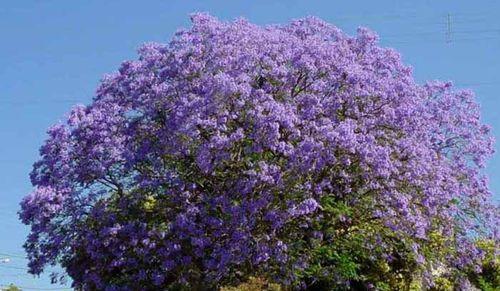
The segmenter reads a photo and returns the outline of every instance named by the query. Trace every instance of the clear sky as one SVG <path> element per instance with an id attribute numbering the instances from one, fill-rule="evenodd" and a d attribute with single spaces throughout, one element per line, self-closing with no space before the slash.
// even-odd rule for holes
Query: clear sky
<path id="1" fill-rule="evenodd" d="M 100 1 L 96 0 L 78 1 L 1 1 L 0 7 L 0 259 L 6 255 L 11 258 L 11 263 L 0 263 L 0 286 L 11 282 L 24 287 L 53 288 L 47 275 L 37 279 L 25 274 L 26 261 L 23 257 L 22 245 L 28 230 L 17 221 L 18 202 L 32 189 L 28 177 L 33 162 L 37 159 L 38 149 L 45 138 L 45 129 L 63 118 L 73 104 L 90 102 L 99 79 L 106 73 L 115 71 L 123 60 L 136 58 L 135 50 L 142 43 L 150 41 L 168 42 L 176 28 L 189 26 L 189 12 L 206 11 L 226 21 L 242 16 L 257 24 L 285 23 L 292 19 L 312 15 L 333 23 L 350 34 L 359 26 L 366 26 L 378 32 L 383 46 L 393 47 L 402 53 L 404 62 L 413 66 L 415 78 L 420 82 L 432 79 L 453 80 L 459 87 L 469 87 L 475 91 L 482 106 L 483 120 L 493 126 L 494 135 L 500 140 L 500 98 L 497 93 L 500 86 L 500 1 L 489 0 L 419 1 L 386 0 L 344 1 L 280 1 L 267 0 L 239 1 Z M 496 154 L 487 167 L 493 193 L 500 193 L 500 154 Z"/>

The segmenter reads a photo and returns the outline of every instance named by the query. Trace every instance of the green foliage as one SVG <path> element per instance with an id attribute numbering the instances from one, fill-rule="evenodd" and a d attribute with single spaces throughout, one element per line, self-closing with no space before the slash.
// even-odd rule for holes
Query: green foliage
<path id="1" fill-rule="evenodd" d="M 11 283 L 11 284 L 6 287 L 1 289 L 3 291 L 19 291 L 23 290 L 21 289 L 15 285 Z"/>
<path id="2" fill-rule="evenodd" d="M 411 250 L 412 241 L 388 228 L 375 218 L 369 210 L 374 203 L 368 195 L 361 195 L 354 207 L 332 196 L 324 196 L 320 201 L 323 216 L 312 224 L 314 233 L 321 233 L 319 238 L 309 237 L 304 239 L 304 248 L 310 251 L 303 254 L 310 256 L 310 263 L 307 267 L 296 274 L 299 280 L 302 280 L 321 290 L 354 290 L 366 288 L 372 286 L 379 290 L 398 290 L 402 289 L 411 290 L 410 286 L 417 286 L 414 282 L 420 271 Z M 391 254 L 391 259 L 383 255 L 387 253 Z"/>
<path id="3" fill-rule="evenodd" d="M 239 285 L 235 287 L 223 287 L 219 290 L 222 291 L 279 291 L 284 290 L 277 284 L 269 283 L 269 282 L 262 278 L 250 277 L 248 281 Z"/>
<path id="4" fill-rule="evenodd" d="M 468 272 L 468 279 L 477 287 L 481 290 L 486 291 L 500 291 L 500 258 L 494 253 L 498 251 L 498 247 L 495 241 L 483 239 L 478 241 L 477 240 L 477 244 L 481 250 L 483 250 L 485 254 L 484 258 L 482 262 L 482 267 L 480 272 L 476 272 L 472 270 Z"/>

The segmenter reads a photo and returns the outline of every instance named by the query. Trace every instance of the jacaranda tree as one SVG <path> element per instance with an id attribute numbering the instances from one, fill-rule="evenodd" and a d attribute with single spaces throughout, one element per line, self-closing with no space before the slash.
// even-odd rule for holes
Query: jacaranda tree
<path id="1" fill-rule="evenodd" d="M 212 290 L 224 286 L 234 286 L 256 277 L 287 288 L 324 290 L 341 289 L 390 289 L 427 288 L 468 283 L 467 274 L 479 274 L 487 253 L 483 245 L 498 250 L 498 208 L 492 203 L 483 167 L 494 146 L 489 127 L 482 124 L 472 91 L 454 89 L 451 83 L 433 81 L 419 86 L 395 50 L 377 46 L 377 35 L 362 27 L 354 38 L 316 18 L 301 19 L 282 26 L 256 26 L 244 20 L 221 22 L 207 14 L 194 14 L 191 29 L 178 31 L 169 44 L 146 44 L 139 49 L 139 60 L 123 62 L 117 73 L 104 77 L 90 106 L 76 106 L 69 114 L 66 122 L 51 127 L 31 175 L 34 191 L 22 200 L 21 220 L 32 227 L 25 245 L 33 275 L 41 273 L 47 265 L 61 264 L 76 288 L 87 290 Z"/>

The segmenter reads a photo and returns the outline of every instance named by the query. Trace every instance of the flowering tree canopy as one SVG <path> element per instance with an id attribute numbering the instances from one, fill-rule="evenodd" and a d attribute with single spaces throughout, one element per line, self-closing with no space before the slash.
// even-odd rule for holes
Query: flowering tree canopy
<path id="1" fill-rule="evenodd" d="M 486 252 L 476 243 L 480 238 L 498 246 L 498 208 L 492 202 L 482 167 L 494 148 L 489 128 L 480 122 L 479 109 L 471 91 L 454 89 L 450 83 L 436 82 L 417 85 L 408 66 L 403 65 L 397 51 L 377 46 L 377 35 L 362 27 L 354 38 L 315 17 L 298 20 L 282 26 L 257 26 L 246 21 L 222 22 L 206 14 L 193 14 L 191 28 L 177 32 L 169 44 L 147 44 L 140 48 L 138 60 L 124 62 L 117 73 L 104 77 L 91 105 L 74 107 L 65 123 L 51 127 L 30 177 L 36 189 L 22 200 L 20 218 L 32 228 L 25 245 L 32 274 L 40 274 L 47 265 L 60 264 L 72 279 L 75 287 L 93 290 L 137 290 L 216 288 L 223 285 L 237 285 L 254 275 L 295 289 L 316 286 L 364 286 L 371 289 L 412 283 L 417 276 L 425 286 L 432 286 L 438 277 L 459 278 L 468 271 L 478 269 Z"/>

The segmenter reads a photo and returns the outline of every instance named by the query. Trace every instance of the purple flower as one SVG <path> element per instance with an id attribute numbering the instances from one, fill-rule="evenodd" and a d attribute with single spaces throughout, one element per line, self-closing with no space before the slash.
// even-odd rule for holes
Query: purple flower
<path id="1" fill-rule="evenodd" d="M 294 21 L 288 24 L 261 27 L 240 19 L 233 22 L 222 22 L 206 14 L 193 14 L 191 28 L 177 32 L 169 44 L 146 44 L 139 51 L 138 60 L 124 62 L 116 73 L 103 78 L 92 104 L 72 108 L 65 123 L 51 127 L 30 176 L 34 190 L 21 201 L 20 219 L 32 228 L 25 245 L 31 274 L 39 274 L 48 266 L 60 263 L 79 289 L 100 290 L 152 290 L 199 286 L 215 289 L 222 282 L 237 283 L 239 279 L 262 273 L 285 285 L 306 286 L 298 279 L 314 261 L 312 245 L 335 242 L 339 235 L 358 231 L 364 235 L 360 246 L 370 251 L 370 260 L 395 260 L 412 252 L 424 273 L 432 277 L 429 266 L 438 262 L 460 270 L 474 267 L 483 256 L 475 243 L 475 238 L 491 238 L 498 243 L 499 208 L 494 205 L 482 167 L 493 151 L 493 139 L 489 128 L 481 123 L 479 108 L 471 91 L 454 89 L 450 83 L 432 82 L 420 85 L 414 81 L 410 67 L 404 65 L 396 51 L 378 46 L 376 34 L 362 27 L 356 36 L 348 36 L 332 25 L 314 17 Z M 436 259 L 423 251 L 435 235 L 443 237 L 446 248 L 457 251 Z M 324 276 L 344 283 L 334 266 L 325 266 Z"/>
<path id="2" fill-rule="evenodd" d="M 295 216 L 300 216 L 309 214 L 314 212 L 319 206 L 319 205 L 315 199 L 311 198 L 309 198 L 300 203 L 299 205 L 289 210 L 290 215 Z"/>

